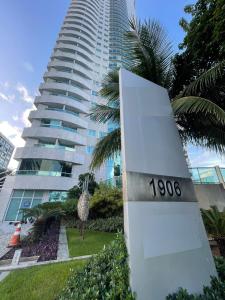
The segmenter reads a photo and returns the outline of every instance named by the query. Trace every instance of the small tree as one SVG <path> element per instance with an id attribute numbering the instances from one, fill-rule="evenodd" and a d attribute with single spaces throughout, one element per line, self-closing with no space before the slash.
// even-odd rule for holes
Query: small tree
<path id="1" fill-rule="evenodd" d="M 93 195 L 95 190 L 98 186 L 97 182 L 95 181 L 95 177 L 94 173 L 85 173 L 79 175 L 79 180 L 78 185 L 76 185 L 71 189 L 69 191 L 68 198 L 71 199 L 79 199 L 82 193 L 82 189 L 85 181 L 85 178 L 89 177 L 89 180 L 88 191 L 90 195 Z"/>
<path id="2" fill-rule="evenodd" d="M 79 199 L 77 207 L 78 215 L 81 221 L 80 233 L 83 239 L 84 239 L 84 223 L 87 221 L 89 213 L 89 205 L 90 195 L 88 190 L 89 182 L 89 176 L 86 176 L 85 180 L 82 187 L 82 193 Z"/>

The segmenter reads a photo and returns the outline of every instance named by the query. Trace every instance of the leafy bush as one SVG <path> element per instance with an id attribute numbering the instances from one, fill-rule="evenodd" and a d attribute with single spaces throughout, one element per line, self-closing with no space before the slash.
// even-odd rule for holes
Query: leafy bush
<path id="1" fill-rule="evenodd" d="M 67 283 L 66 287 L 58 298 L 58 300 L 107 300 L 115 299 L 120 300 L 132 300 L 134 299 L 129 286 L 129 268 L 127 262 L 127 253 L 125 243 L 122 235 L 118 235 L 117 239 L 110 244 L 97 255 L 93 257 L 81 271 L 75 272 L 72 273 Z"/>
<path id="2" fill-rule="evenodd" d="M 218 275 L 221 280 L 225 282 L 225 259 L 222 257 L 214 257 L 216 267 Z"/>
<path id="3" fill-rule="evenodd" d="M 210 287 L 204 287 L 202 295 L 198 295 L 188 294 L 188 293 L 185 289 L 181 289 L 176 293 L 170 295 L 165 299 L 170 300 L 224 300 L 225 298 L 225 282 L 223 282 L 220 280 L 216 278 L 212 278 L 211 285 Z"/>
<path id="4" fill-rule="evenodd" d="M 204 223 L 205 226 L 208 234 L 215 238 L 218 238 L 225 237 L 225 212 L 220 212 L 216 206 L 212 206 L 209 210 L 204 210 L 202 209 L 201 211 Z"/>
<path id="5" fill-rule="evenodd" d="M 217 242 L 221 255 L 225 257 L 225 212 L 220 212 L 216 206 L 212 206 L 209 210 L 201 210 L 203 219 L 208 235 L 210 236 Z"/>
<path id="6" fill-rule="evenodd" d="M 211 285 L 210 287 L 204 287 L 202 295 L 193 295 L 188 294 L 187 290 L 183 289 L 181 289 L 176 293 L 170 295 L 165 299 L 170 300 L 224 300 L 225 298 L 225 259 L 221 257 L 216 257 L 214 258 L 216 266 L 216 267 L 219 277 L 219 279 L 215 278 L 212 278 Z"/>
<path id="7" fill-rule="evenodd" d="M 96 189 L 94 194 L 90 202 L 90 214 L 91 218 L 107 218 L 115 216 L 122 216 L 123 211 L 123 207 L 122 192 L 120 189 L 101 183 L 97 189 Z"/>
<path id="8" fill-rule="evenodd" d="M 66 201 L 61 203 L 61 206 L 65 214 L 64 218 L 66 218 L 66 219 L 71 217 L 73 218 L 77 218 L 77 204 L 78 200 L 76 199 L 68 199 L 70 200 L 66 200 Z"/>
<path id="9" fill-rule="evenodd" d="M 41 238 L 47 231 L 50 227 L 54 220 L 55 221 L 59 221 L 64 214 L 64 212 L 61 207 L 57 207 L 57 204 L 55 207 L 51 207 L 51 208 L 47 205 L 45 205 L 50 203 L 44 203 L 46 204 L 39 205 L 33 208 L 27 209 L 23 209 L 23 218 L 25 219 L 34 218 L 35 220 L 33 225 L 30 231 L 30 241 L 34 242 L 38 242 Z"/>
<path id="10" fill-rule="evenodd" d="M 89 230 L 97 231 L 110 232 L 114 232 L 123 231 L 123 217 L 117 216 L 118 217 L 113 217 L 105 219 L 88 220 L 85 224 L 85 228 Z M 80 224 L 80 221 L 76 219 L 70 219 L 66 224 L 67 227 L 74 227 L 79 228 Z"/>

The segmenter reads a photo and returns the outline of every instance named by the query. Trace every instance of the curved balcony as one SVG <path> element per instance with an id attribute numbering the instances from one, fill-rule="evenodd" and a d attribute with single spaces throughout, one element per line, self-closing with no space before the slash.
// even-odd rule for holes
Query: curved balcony
<path id="1" fill-rule="evenodd" d="M 98 11 L 99 7 L 99 2 L 98 2 L 91 0 L 86 0 L 85 2 L 77 0 L 76 2 L 71 4 L 70 7 L 71 9 L 71 7 L 76 8 L 76 5 L 80 3 L 89 3 L 93 9 L 94 6 Z"/>
<path id="2" fill-rule="evenodd" d="M 41 110 L 31 111 L 31 113 L 29 115 L 29 120 L 36 119 L 54 119 L 66 122 L 71 124 L 74 125 L 79 128 L 86 129 L 88 126 L 88 122 L 82 119 L 81 118 L 69 113 L 61 111 L 49 110 L 48 109 L 44 110 L 40 109 Z"/>
<path id="3" fill-rule="evenodd" d="M 89 6 L 92 10 L 95 6 L 96 10 L 99 10 L 99 2 L 98 4 L 93 1 L 89 0 L 84 1 L 86 2 L 80 0 L 76 0 L 76 2 L 71 4 L 69 8 L 69 9 L 74 8 L 72 9 L 76 8 L 77 5 L 82 5 L 80 4 L 87 6 Z"/>
<path id="4" fill-rule="evenodd" d="M 72 16 L 65 17 L 65 22 L 72 22 L 76 24 L 77 22 L 81 23 L 85 26 L 91 31 L 93 32 L 91 33 L 95 33 L 96 30 L 97 32 L 97 26 L 96 26 L 91 22 L 89 22 L 87 17 L 83 16 L 79 13 L 78 12 L 77 16 L 72 17 Z"/>
<path id="5" fill-rule="evenodd" d="M 45 159 L 62 161 L 80 165 L 84 164 L 84 156 L 74 151 L 65 150 L 56 146 L 57 147 L 51 148 L 41 147 L 37 145 L 32 146 L 34 147 L 25 147 L 17 148 L 14 157 L 16 160 L 25 159 Z"/>
<path id="6" fill-rule="evenodd" d="M 83 10 L 83 12 L 87 12 L 93 17 L 91 18 L 96 18 L 96 20 L 99 16 L 99 11 L 93 12 L 93 8 L 89 8 L 91 7 L 87 5 L 84 6 L 80 4 L 77 4 L 76 8 L 72 8 L 68 10 L 67 16 L 72 15 L 79 9 L 80 11 Z"/>
<path id="7" fill-rule="evenodd" d="M 69 106 L 74 108 L 80 113 L 88 114 L 88 108 L 82 103 L 72 99 L 66 96 L 59 96 L 47 95 L 43 95 L 41 96 L 37 96 L 35 99 L 34 103 L 37 104 L 42 104 L 46 105 L 51 104 L 60 104 Z"/>
<path id="8" fill-rule="evenodd" d="M 85 146 L 87 142 L 85 137 L 77 133 L 68 131 L 63 129 L 57 128 L 37 127 L 27 127 L 29 128 L 24 128 L 24 130 L 22 134 L 23 139 L 30 138 L 34 138 L 38 139 L 47 138 L 51 139 L 51 138 L 55 139 L 59 139 L 63 142 L 71 142 L 75 144 L 73 145 Z"/>
<path id="9" fill-rule="evenodd" d="M 86 43 L 91 47 L 92 47 L 91 49 L 95 48 L 95 46 L 92 39 L 87 36 L 85 32 L 82 32 L 78 30 L 79 31 L 74 32 L 74 30 L 64 29 L 62 29 L 59 34 L 61 35 L 65 35 L 69 40 L 76 39 L 80 40 L 79 37 L 83 38 Z"/>
<path id="10" fill-rule="evenodd" d="M 79 86 L 80 86 L 85 89 L 91 89 L 91 83 L 89 79 L 85 79 L 77 74 L 73 73 L 66 72 L 62 71 L 48 71 L 50 72 L 45 72 L 43 77 L 46 78 L 51 78 L 56 79 L 56 78 L 72 80 L 73 81 Z"/>
<path id="11" fill-rule="evenodd" d="M 84 65 L 87 69 L 88 70 L 92 71 L 92 68 L 90 68 L 90 62 L 78 53 L 71 54 L 71 53 L 60 51 L 62 50 L 56 50 L 56 52 L 55 50 L 51 56 L 53 58 L 64 58 L 62 57 L 73 59 L 73 61 L 78 61 Z"/>
<path id="12" fill-rule="evenodd" d="M 15 188 L 13 189 L 29 189 L 36 190 L 37 188 L 41 190 L 48 190 L 65 191 L 71 189 L 76 183 L 76 182 L 75 178 L 69 177 L 53 176 L 45 174 L 45 176 L 37 175 L 26 175 L 21 173 L 14 176 L 12 176 L 14 183 L 13 187 Z"/>
<path id="13" fill-rule="evenodd" d="M 65 20 L 63 24 L 63 28 L 65 26 L 74 26 L 76 29 L 76 26 L 81 26 L 81 27 L 86 29 L 89 33 L 96 37 L 96 33 L 90 25 L 86 23 L 84 19 L 79 18 L 75 21 L 76 20 Z"/>
<path id="14" fill-rule="evenodd" d="M 90 30 L 85 28 L 85 26 L 78 25 L 81 23 L 73 24 L 73 23 L 71 24 L 67 24 L 62 26 L 62 30 L 69 30 L 73 32 L 83 32 L 87 36 L 93 41 L 97 40 L 96 39 L 96 34 L 95 34 L 91 32 L 90 31 Z"/>
<path id="15" fill-rule="evenodd" d="M 51 61 L 48 65 L 48 67 L 66 67 L 72 69 L 70 70 L 74 70 L 74 72 L 77 72 L 83 76 L 83 77 L 88 79 L 91 80 L 91 76 L 90 76 L 92 71 L 88 70 L 79 64 L 77 63 L 73 63 L 61 61 Z M 77 73 L 73 73 L 75 74 Z"/>
<path id="16" fill-rule="evenodd" d="M 95 36 L 96 36 L 96 30 L 98 29 L 93 28 L 92 24 L 87 23 L 85 19 L 80 17 L 78 18 L 77 16 L 76 20 L 75 20 L 71 18 L 68 18 L 70 19 L 64 21 L 63 26 L 65 26 L 69 24 L 70 25 L 74 25 L 74 26 L 78 25 L 83 27 L 87 29 L 89 31 Z"/>
<path id="17" fill-rule="evenodd" d="M 83 48 L 82 48 L 79 46 L 72 45 L 68 44 L 58 43 L 57 45 L 56 43 L 55 49 L 60 49 L 62 52 L 64 48 L 65 49 L 66 49 L 74 51 L 74 55 L 76 50 L 77 51 L 80 52 L 85 55 L 85 58 L 86 56 L 88 61 L 88 58 L 90 62 L 93 62 L 93 55 L 88 52 L 88 51 Z M 87 64 L 87 61 L 86 62 Z"/>
<path id="18" fill-rule="evenodd" d="M 53 91 L 65 91 L 69 92 L 79 99 L 82 100 L 86 101 L 90 101 L 90 93 L 88 93 L 82 90 L 81 88 L 75 87 L 74 86 L 62 83 L 58 83 L 54 82 L 48 83 L 47 82 L 41 84 L 39 89 L 40 91 L 44 90 Z"/>
<path id="19" fill-rule="evenodd" d="M 90 26 L 95 30 L 97 30 L 97 23 L 93 21 L 93 18 L 88 15 L 88 14 L 81 11 L 77 10 L 75 14 L 74 12 L 73 15 L 67 15 L 65 18 L 65 20 L 70 20 L 68 19 L 75 20 L 83 20 Z"/>
<path id="20" fill-rule="evenodd" d="M 91 10 L 85 9 L 82 7 L 77 6 L 75 10 L 72 11 L 74 12 L 68 11 L 67 15 L 68 17 L 71 16 L 73 17 L 74 16 L 79 13 L 79 14 L 83 16 L 83 15 L 93 22 L 97 27 L 98 24 L 94 18 L 95 16 L 94 17 L 92 12 L 89 11 Z"/>
<path id="21" fill-rule="evenodd" d="M 83 41 L 82 39 L 70 37 L 62 36 L 61 36 L 57 39 L 57 43 L 60 44 L 72 46 L 78 47 L 77 46 L 81 47 L 79 46 L 85 47 L 80 49 L 82 49 L 86 52 L 92 55 L 94 55 L 94 53 L 93 49 L 95 49 L 95 47 L 91 47 L 88 42 Z M 75 49 L 71 48 L 69 48 L 73 50 Z"/>

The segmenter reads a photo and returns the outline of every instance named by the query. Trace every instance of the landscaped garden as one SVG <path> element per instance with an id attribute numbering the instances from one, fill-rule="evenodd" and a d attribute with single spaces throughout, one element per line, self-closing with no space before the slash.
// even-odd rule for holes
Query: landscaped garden
<path id="1" fill-rule="evenodd" d="M 9 274 L 0 284 L 0 299 L 3 300 L 54 300 L 58 295 L 64 287 L 68 278 L 70 274 L 70 270 L 72 269 L 75 271 L 80 269 L 87 263 L 84 261 L 70 261 L 72 262 L 61 263 L 57 263 L 49 265 L 33 267 L 28 269 L 14 271 Z"/>
<path id="2" fill-rule="evenodd" d="M 86 230 L 85 233 L 84 240 L 81 238 L 79 230 L 75 228 L 68 228 L 67 231 L 67 235 L 69 251 L 70 257 L 82 256 L 86 255 L 97 254 L 104 246 L 109 244 L 115 237 L 117 235 L 113 234 L 115 233 L 101 232 Z"/>

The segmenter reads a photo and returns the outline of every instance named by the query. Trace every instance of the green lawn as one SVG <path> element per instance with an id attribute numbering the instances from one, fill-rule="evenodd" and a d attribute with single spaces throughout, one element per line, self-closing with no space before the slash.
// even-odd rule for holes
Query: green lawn
<path id="1" fill-rule="evenodd" d="M 84 265 L 86 261 L 73 261 L 71 262 L 54 264 L 50 265 L 34 267 L 27 269 L 14 271 L 9 274 L 0 284 L 0 299 L 3 300 L 54 300 L 64 287 L 69 274 L 71 268 L 78 269 Z"/>
<path id="2" fill-rule="evenodd" d="M 69 250 L 70 257 L 89 255 L 98 253 L 104 246 L 105 245 L 109 243 L 114 239 L 116 235 L 115 233 L 111 233 L 92 231 L 85 231 L 85 237 L 83 241 L 81 237 L 80 238 L 79 231 L 76 229 L 72 228 L 68 228 L 67 231 L 67 235 Z"/>

